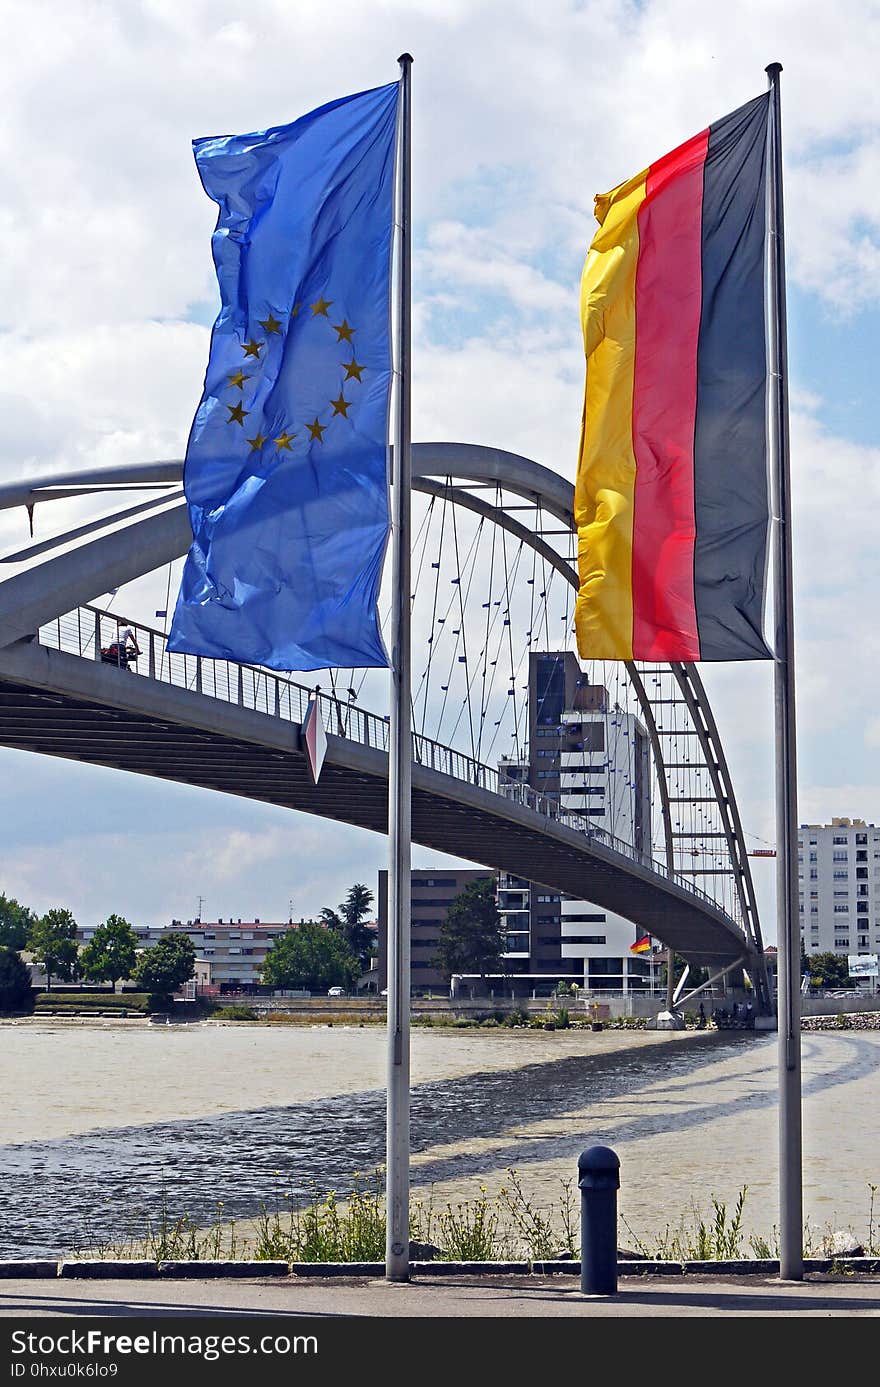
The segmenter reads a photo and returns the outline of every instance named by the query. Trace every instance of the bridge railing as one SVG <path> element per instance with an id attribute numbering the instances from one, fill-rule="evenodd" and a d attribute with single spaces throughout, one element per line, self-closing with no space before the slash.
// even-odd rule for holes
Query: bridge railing
<path id="1" fill-rule="evenodd" d="M 39 642 L 45 646 L 99 661 L 114 643 L 120 630 L 130 627 L 141 653 L 126 667 L 132 673 L 294 723 L 301 723 L 311 700 L 317 699 L 325 732 L 386 752 L 389 748 L 389 719 L 358 707 L 353 703 L 261 668 L 212 658 L 168 651 L 165 632 L 89 605 L 60 616 L 39 629 Z M 688 879 L 668 870 L 665 862 L 610 834 L 586 816 L 563 808 L 558 801 L 457 750 L 417 733 L 413 735 L 413 762 L 521 804 L 548 819 L 552 819 L 674 883 L 689 894 L 719 909 L 718 903 Z"/>

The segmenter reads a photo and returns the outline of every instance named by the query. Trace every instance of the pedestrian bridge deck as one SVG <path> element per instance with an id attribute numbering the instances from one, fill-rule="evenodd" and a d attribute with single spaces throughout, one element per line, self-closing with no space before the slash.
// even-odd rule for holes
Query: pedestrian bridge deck
<path id="1" fill-rule="evenodd" d="M 387 831 L 388 721 L 339 700 L 320 697 L 329 750 L 318 785 L 311 782 L 301 737 L 301 724 L 310 690 L 288 679 L 248 667 L 167 654 L 161 633 L 137 628 L 143 654 L 137 674 L 96 661 L 104 619 L 115 629 L 116 619 L 93 608 L 81 608 L 42 627 L 36 640 L 22 640 L 0 649 L 0 744 L 237 794 L 382 833 Z M 664 865 L 609 837 L 579 815 L 560 815 L 557 806 L 527 787 L 500 781 L 497 771 L 439 743 L 414 736 L 412 838 L 424 846 L 534 880 L 627 917 L 699 966 L 723 967 L 743 959 L 747 968 L 756 961 L 738 923 L 684 878 L 671 878 Z"/>

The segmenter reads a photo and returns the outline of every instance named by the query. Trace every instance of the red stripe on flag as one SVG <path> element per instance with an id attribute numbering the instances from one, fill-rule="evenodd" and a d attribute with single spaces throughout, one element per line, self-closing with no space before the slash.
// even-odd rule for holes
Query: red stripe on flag
<path id="1" fill-rule="evenodd" d="M 636 278 L 636 336 L 633 405 L 633 444 L 636 463 L 632 549 L 633 658 L 696 661 L 700 658 L 694 591 L 694 437 L 697 385 L 697 353 L 702 305 L 701 255 L 703 170 L 709 135 L 708 129 L 649 167 L 646 196 L 638 212 L 639 256 Z"/>

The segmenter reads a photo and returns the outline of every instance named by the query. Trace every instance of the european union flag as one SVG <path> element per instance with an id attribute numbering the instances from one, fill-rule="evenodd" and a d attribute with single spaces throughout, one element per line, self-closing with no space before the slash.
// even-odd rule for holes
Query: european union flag
<path id="1" fill-rule="evenodd" d="M 286 126 L 250 134 L 197 140 L 193 148 L 204 188 L 220 209 L 212 244 L 222 304 L 213 332 L 204 391 L 190 434 L 183 478 L 194 538 L 187 558 L 168 643 L 169 649 L 290 670 L 388 665 L 375 610 L 389 525 L 387 476 L 389 396 L 392 370 L 389 326 L 395 142 L 398 90 L 396 83 L 332 102 Z"/>

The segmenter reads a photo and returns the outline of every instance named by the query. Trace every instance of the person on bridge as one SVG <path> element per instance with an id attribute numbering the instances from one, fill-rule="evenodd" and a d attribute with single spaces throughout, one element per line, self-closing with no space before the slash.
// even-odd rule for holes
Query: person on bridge
<path id="1" fill-rule="evenodd" d="M 127 668 L 129 661 L 137 658 L 141 652 L 134 633 L 131 627 L 119 625 L 115 639 L 106 650 L 102 650 L 102 659 L 106 662 L 117 664 L 123 668 Z"/>

